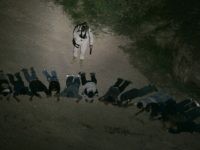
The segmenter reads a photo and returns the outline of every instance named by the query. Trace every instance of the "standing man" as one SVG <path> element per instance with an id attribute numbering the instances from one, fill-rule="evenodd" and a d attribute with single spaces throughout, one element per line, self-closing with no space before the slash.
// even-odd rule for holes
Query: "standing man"
<path id="1" fill-rule="evenodd" d="M 74 47 L 73 55 L 73 59 L 72 63 L 74 63 L 76 60 L 78 56 L 78 52 L 80 49 L 80 64 L 82 64 L 85 56 L 85 53 L 87 49 L 87 48 L 89 44 L 90 51 L 90 55 L 92 54 L 93 44 L 93 35 L 91 31 L 91 30 L 86 22 L 79 24 L 75 26 L 73 33 L 73 42 L 72 40 Z"/>

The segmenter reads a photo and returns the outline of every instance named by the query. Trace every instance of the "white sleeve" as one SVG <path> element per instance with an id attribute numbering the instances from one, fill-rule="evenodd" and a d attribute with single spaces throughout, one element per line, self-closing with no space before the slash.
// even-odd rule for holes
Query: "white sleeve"
<path id="1" fill-rule="evenodd" d="M 73 37 L 76 41 L 77 37 L 78 36 L 79 36 L 77 32 L 79 27 L 80 26 L 76 26 L 73 31 Z"/>
<path id="2" fill-rule="evenodd" d="M 92 34 L 90 27 L 89 30 L 89 44 L 92 45 L 93 45 L 94 40 L 93 37 L 93 32 Z"/>

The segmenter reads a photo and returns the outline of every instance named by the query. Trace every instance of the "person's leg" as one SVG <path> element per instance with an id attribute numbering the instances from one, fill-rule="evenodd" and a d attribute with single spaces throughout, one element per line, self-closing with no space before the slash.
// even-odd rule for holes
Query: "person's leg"
<path id="1" fill-rule="evenodd" d="M 132 89 L 124 93 L 120 96 L 120 100 L 123 101 L 131 100 L 137 97 L 138 97 L 139 90 L 135 88 Z"/>
<path id="2" fill-rule="evenodd" d="M 80 78 L 78 77 L 74 77 L 74 83 L 75 83 L 80 86 Z"/>
<path id="3" fill-rule="evenodd" d="M 193 120 L 199 117 L 200 117 L 200 107 L 195 107 L 197 108 L 194 108 L 188 111 L 186 114 L 189 120 Z"/>
<path id="4" fill-rule="evenodd" d="M 90 73 L 91 79 L 91 81 L 97 84 L 97 79 L 96 81 L 95 73 Z"/>
<path id="5" fill-rule="evenodd" d="M 23 81 L 21 76 L 19 72 L 15 73 L 15 75 L 16 79 L 17 77 L 18 82 L 20 82 L 20 84 L 24 86 L 24 81 Z"/>
<path id="6" fill-rule="evenodd" d="M 73 78 L 75 77 L 72 76 L 68 76 L 66 80 L 66 86 L 69 87 L 67 86 L 71 85 L 72 81 L 73 83 Z"/>
<path id="7" fill-rule="evenodd" d="M 6 76 L 2 70 L 0 70 L 0 80 L 7 80 Z"/>
<path id="8" fill-rule="evenodd" d="M 88 44 L 88 40 L 85 40 L 80 47 L 80 60 L 82 60 L 83 61 L 85 57 L 85 53 L 87 49 Z"/>
<path id="9" fill-rule="evenodd" d="M 80 48 L 78 48 L 74 46 L 73 53 L 73 57 L 75 60 L 78 56 L 78 52 Z"/>
<path id="10" fill-rule="evenodd" d="M 187 100 L 184 100 L 178 103 L 176 106 L 178 112 L 183 112 L 189 109 L 190 108 L 189 105 L 192 101 L 189 99 L 185 99 Z"/>
<path id="11" fill-rule="evenodd" d="M 119 87 L 120 93 L 124 91 L 126 87 L 130 84 L 130 81 L 125 80 L 125 82 Z"/>
<path id="12" fill-rule="evenodd" d="M 9 80 L 12 85 L 14 85 L 15 81 L 14 80 L 14 76 L 11 74 L 7 74 Z"/>
<path id="13" fill-rule="evenodd" d="M 38 79 L 38 85 L 37 83 L 38 88 L 37 86 L 38 90 L 39 91 L 43 91 L 46 95 L 47 96 L 51 95 L 49 93 L 49 92 L 48 88 L 40 81 Z"/>
<path id="14" fill-rule="evenodd" d="M 140 97 L 141 97 L 147 94 L 151 93 L 155 91 L 155 86 L 149 85 L 144 87 L 140 89 L 139 88 L 138 95 Z"/>
<path id="15" fill-rule="evenodd" d="M 27 69 L 22 69 L 22 71 L 26 80 L 28 81 L 26 82 L 31 82 L 32 80 L 32 78 L 29 74 Z"/>
<path id="16" fill-rule="evenodd" d="M 55 70 L 51 71 L 51 73 L 53 82 L 54 81 L 58 81 L 58 79 L 57 74 Z"/>
<path id="17" fill-rule="evenodd" d="M 85 73 L 80 73 L 82 85 L 85 85 L 87 82 L 86 78 Z"/>
<path id="18" fill-rule="evenodd" d="M 32 67 L 29 69 L 31 70 L 31 74 L 32 80 L 37 80 L 38 78 L 36 74 L 36 72 L 34 68 Z"/>
<path id="19" fill-rule="evenodd" d="M 119 77 L 113 86 L 116 87 L 118 87 L 123 81 L 124 80 L 120 78 Z"/>
<path id="20" fill-rule="evenodd" d="M 43 70 L 42 72 L 45 77 L 46 77 L 47 81 L 50 81 L 51 79 L 51 77 L 47 70 Z"/>

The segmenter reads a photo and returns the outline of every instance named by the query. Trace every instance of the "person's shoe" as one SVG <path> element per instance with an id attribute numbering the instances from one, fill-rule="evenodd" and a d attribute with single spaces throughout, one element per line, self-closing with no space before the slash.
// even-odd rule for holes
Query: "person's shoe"
<path id="1" fill-rule="evenodd" d="M 80 59 L 80 67 L 84 66 L 83 65 L 83 59 Z"/>
<path id="2" fill-rule="evenodd" d="M 75 58 L 74 56 L 71 62 L 71 64 L 74 64 L 77 60 L 76 56 Z"/>
<path id="3" fill-rule="evenodd" d="M 198 101 L 194 100 L 193 100 L 196 106 L 196 107 L 200 107 L 200 105 Z"/>

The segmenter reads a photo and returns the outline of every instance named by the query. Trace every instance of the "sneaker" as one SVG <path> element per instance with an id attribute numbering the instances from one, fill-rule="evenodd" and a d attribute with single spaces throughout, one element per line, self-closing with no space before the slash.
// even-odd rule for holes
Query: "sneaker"
<path id="1" fill-rule="evenodd" d="M 83 59 L 80 59 L 80 65 L 82 68 L 83 64 Z"/>
<path id="2" fill-rule="evenodd" d="M 76 56 L 75 58 L 74 56 L 71 62 L 71 64 L 74 64 L 77 60 Z"/>
<path id="3" fill-rule="evenodd" d="M 199 101 L 198 103 L 195 99 L 194 102 L 196 106 L 196 107 L 200 107 Z"/>

